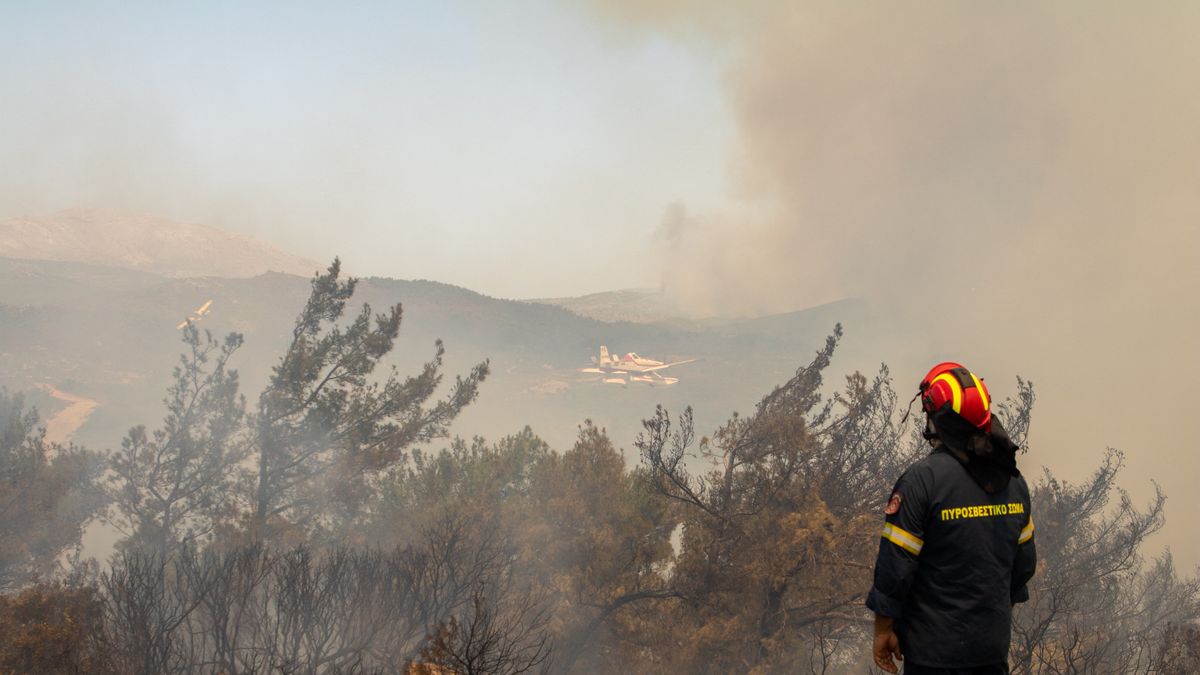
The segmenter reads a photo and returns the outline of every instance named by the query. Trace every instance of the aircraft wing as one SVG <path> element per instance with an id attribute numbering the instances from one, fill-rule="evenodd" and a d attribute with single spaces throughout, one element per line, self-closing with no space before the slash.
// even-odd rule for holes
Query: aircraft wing
<path id="1" fill-rule="evenodd" d="M 665 369 L 670 367 L 689 363 L 699 361 L 699 359 L 689 359 L 687 360 L 679 361 L 641 369 L 642 372 L 652 372 Z"/>
<path id="2" fill-rule="evenodd" d="M 584 373 L 601 374 L 624 375 L 628 373 L 625 370 L 608 368 L 609 369 L 593 368 L 578 368 L 578 372 Z"/>

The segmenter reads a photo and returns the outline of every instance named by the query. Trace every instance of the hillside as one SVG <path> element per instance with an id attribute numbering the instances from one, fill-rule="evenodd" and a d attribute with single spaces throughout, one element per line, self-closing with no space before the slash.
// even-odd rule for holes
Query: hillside
<path id="1" fill-rule="evenodd" d="M 176 278 L 200 276 L 248 277 L 275 270 L 307 277 L 321 266 L 317 263 L 283 252 L 260 240 L 198 224 L 175 222 L 158 216 L 107 209 L 71 209 L 44 216 L 24 216 L 0 221 L 0 256 L 11 258 L 87 263 L 157 274 Z"/>

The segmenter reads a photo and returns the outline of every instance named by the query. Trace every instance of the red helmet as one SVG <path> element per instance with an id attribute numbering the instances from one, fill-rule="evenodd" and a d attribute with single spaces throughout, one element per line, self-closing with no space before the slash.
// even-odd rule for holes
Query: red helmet
<path id="1" fill-rule="evenodd" d="M 952 410 L 978 429 L 989 432 L 991 427 L 990 396 L 983 381 L 962 365 L 954 362 L 944 362 L 935 366 L 925 375 L 920 384 L 920 395 L 923 408 L 927 414 L 931 415 L 940 410 L 949 402 Z"/>

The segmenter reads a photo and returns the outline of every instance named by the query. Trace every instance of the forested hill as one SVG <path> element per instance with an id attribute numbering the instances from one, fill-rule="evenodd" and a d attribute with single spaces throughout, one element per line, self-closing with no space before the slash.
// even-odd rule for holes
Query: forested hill
<path id="1" fill-rule="evenodd" d="M 434 354 L 434 341 L 444 340 L 448 374 L 460 373 L 482 359 L 491 359 L 492 371 L 479 400 L 456 422 L 454 433 L 494 438 L 530 424 L 549 441 L 568 445 L 584 418 L 608 427 L 619 444 L 628 446 L 658 402 L 676 410 L 695 405 L 700 428 L 712 427 L 734 410 L 747 411 L 764 394 L 808 360 L 837 322 L 845 324 L 849 336 L 839 362 L 870 368 L 877 365 L 860 337 L 873 334 L 871 307 L 860 301 L 845 301 L 805 311 L 748 321 L 638 323 L 597 321 L 548 304 L 494 298 L 438 282 L 363 278 L 353 302 L 367 302 L 378 312 L 396 301 L 403 304 L 404 318 L 393 361 L 403 372 L 412 372 Z M 151 273 L 88 264 L 0 258 L 0 383 L 17 392 L 48 386 L 97 401 L 98 406 L 74 439 L 96 448 L 112 448 L 132 424 L 154 424 L 162 415 L 161 400 L 182 347 L 177 324 L 210 299 L 214 303 L 198 325 L 219 335 L 233 330 L 245 334 L 245 345 L 232 361 L 242 378 L 242 389 L 252 400 L 275 364 L 310 288 L 308 278 L 274 272 L 244 279 L 211 277 L 173 279 Z M 584 381 L 577 369 L 587 365 L 602 343 L 615 352 L 634 351 L 654 359 L 702 359 L 671 370 L 681 381 L 673 387 L 619 386 Z"/>

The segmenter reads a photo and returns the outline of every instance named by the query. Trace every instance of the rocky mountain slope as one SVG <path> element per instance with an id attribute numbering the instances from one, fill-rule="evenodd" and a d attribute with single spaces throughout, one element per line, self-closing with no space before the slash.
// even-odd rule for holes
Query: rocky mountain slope
<path id="1" fill-rule="evenodd" d="M 175 278 L 205 276 L 250 277 L 270 271 L 289 273 L 307 277 L 320 267 L 318 263 L 278 250 L 266 242 L 199 224 L 175 222 L 158 216 L 107 209 L 71 209 L 44 216 L 23 216 L 0 221 L 0 257 L 88 263 L 158 274 Z"/>

